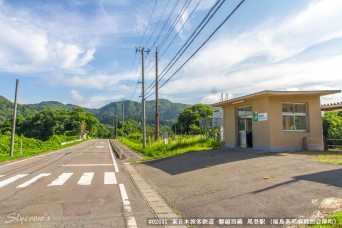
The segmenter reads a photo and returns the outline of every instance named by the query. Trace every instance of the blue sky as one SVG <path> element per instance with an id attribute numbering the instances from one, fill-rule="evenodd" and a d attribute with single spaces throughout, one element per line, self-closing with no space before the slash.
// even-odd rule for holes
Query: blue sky
<path id="1" fill-rule="evenodd" d="M 19 103 L 35 103 L 52 100 L 95 108 L 124 98 L 138 101 L 142 89 L 139 83 L 141 56 L 134 51 L 136 47 L 145 46 L 152 50 L 145 56 L 146 88 L 152 83 L 155 76 L 154 69 L 154 42 L 160 48 L 159 73 L 164 69 L 195 29 L 217 0 L 191 0 L 174 27 L 170 27 L 187 0 L 96 0 L 14 0 L 0 0 L 0 94 L 13 101 L 15 80 L 19 78 Z M 342 89 L 342 0 L 279 0 L 275 1 L 263 0 L 246 0 L 236 12 L 191 60 L 167 83 L 160 90 L 160 97 L 176 102 L 192 104 L 201 102 L 206 103 L 218 102 L 222 93 L 227 93 L 232 98 L 263 90 L 311 90 Z M 187 58 L 193 53 L 240 1 L 232 0 L 224 3 L 211 20 L 174 66 L 164 77 L 161 84 L 176 71 Z M 342 100 L 341 93 L 322 98 L 322 104 Z M 170 28 L 171 33 L 165 43 L 161 42 Z M 148 99 L 154 99 L 153 95 Z"/>

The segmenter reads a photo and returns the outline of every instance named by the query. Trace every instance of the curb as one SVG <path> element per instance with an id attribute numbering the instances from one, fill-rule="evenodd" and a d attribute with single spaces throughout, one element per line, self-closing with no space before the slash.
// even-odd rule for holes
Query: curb
<path id="1" fill-rule="evenodd" d="M 151 187 L 142 177 L 137 171 L 134 166 L 129 163 L 123 163 L 125 168 L 125 169 L 131 178 L 134 184 L 137 188 L 139 192 L 148 205 L 151 211 L 159 221 L 160 223 L 166 220 L 171 223 L 173 219 L 181 219 L 181 217 L 173 212 L 173 211 L 166 202 L 160 195 L 160 194 Z M 188 226 L 177 225 L 174 225 L 168 224 L 167 227 L 175 227 L 184 228 Z M 164 227 L 163 224 L 159 224 L 163 227 Z"/>
<path id="2" fill-rule="evenodd" d="M 156 222 L 162 227 L 174 227 L 185 228 L 188 226 L 182 225 L 172 225 L 172 220 L 177 219 L 183 219 L 178 215 L 176 214 L 160 194 L 148 184 L 138 172 L 134 166 L 129 162 L 122 163 L 125 170 L 129 175 L 133 183 L 144 200 L 146 202 L 155 218 L 156 218 L 154 222 Z M 117 145 L 112 145 L 115 143 L 111 142 L 111 144 L 117 156 L 119 155 L 117 149 Z M 125 152 L 125 146 L 122 151 Z M 154 223 L 150 225 L 158 225 Z M 124 152 L 123 155 L 125 157 Z M 120 143 L 117 144 L 121 145 Z"/>

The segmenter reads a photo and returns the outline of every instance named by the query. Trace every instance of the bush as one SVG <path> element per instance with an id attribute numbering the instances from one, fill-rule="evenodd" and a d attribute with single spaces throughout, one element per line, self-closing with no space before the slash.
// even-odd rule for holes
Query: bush
<path id="1" fill-rule="evenodd" d="M 176 155 L 181 154 L 192 151 L 208 150 L 221 147 L 223 143 L 214 139 L 206 138 L 199 136 L 178 136 L 173 139 L 169 138 L 168 145 L 165 145 L 164 139 L 161 139 L 155 142 L 151 142 L 151 145 L 147 144 L 145 148 L 142 147 L 141 138 L 140 139 L 141 134 L 134 134 L 122 139 L 123 138 L 118 139 L 124 144 L 139 152 L 143 153 L 149 159 L 158 158 L 162 158 Z"/>
<path id="2" fill-rule="evenodd" d="M 61 146 L 61 142 L 76 140 L 76 136 L 61 136 L 55 135 L 51 136 L 48 140 L 44 141 L 38 139 L 30 138 L 23 137 L 22 142 L 22 154 L 20 154 L 20 137 L 15 134 L 14 156 L 10 157 L 11 135 L 0 135 L 0 162 L 17 158 L 26 157 L 46 152 L 59 149 L 66 146 Z M 76 144 L 69 144 L 68 146 Z"/>

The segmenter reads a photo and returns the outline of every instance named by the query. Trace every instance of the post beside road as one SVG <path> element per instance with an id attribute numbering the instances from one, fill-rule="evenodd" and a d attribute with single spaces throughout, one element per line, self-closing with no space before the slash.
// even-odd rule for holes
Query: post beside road
<path id="1" fill-rule="evenodd" d="M 17 78 L 16 83 L 15 95 L 14 108 L 13 116 L 12 129 L 11 143 L 10 152 L 10 156 L 13 157 L 14 149 L 14 141 L 15 135 L 16 119 L 17 105 L 17 101 L 18 89 L 19 81 Z"/>

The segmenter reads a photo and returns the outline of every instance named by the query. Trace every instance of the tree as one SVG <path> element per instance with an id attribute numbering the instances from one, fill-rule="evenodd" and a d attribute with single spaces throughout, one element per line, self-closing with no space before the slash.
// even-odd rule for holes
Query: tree
<path id="1" fill-rule="evenodd" d="M 36 138 L 43 140 L 47 140 L 54 135 L 80 136 L 87 132 L 92 137 L 110 137 L 110 131 L 102 124 L 99 121 L 93 114 L 85 112 L 82 108 L 76 107 L 72 111 L 62 110 L 44 109 L 33 115 L 25 118 L 21 117 L 17 118 L 17 130 L 16 132 L 19 136 L 21 132 L 27 137 L 31 137 Z M 4 133 L 11 130 L 10 120 L 8 120 L 1 130 Z"/>
<path id="2" fill-rule="evenodd" d="M 324 113 L 323 120 L 323 133 L 326 138 L 333 139 L 342 139 L 342 111 L 337 111 L 335 112 L 328 112 Z"/>
<path id="3" fill-rule="evenodd" d="M 176 129 L 177 134 L 178 133 L 183 133 L 198 134 L 200 133 L 199 126 L 199 120 L 203 118 L 212 118 L 213 111 L 214 111 L 213 107 L 207 105 L 201 104 L 196 104 L 194 105 L 186 108 L 179 114 L 178 118 L 177 123 L 173 125 L 172 130 Z"/>

